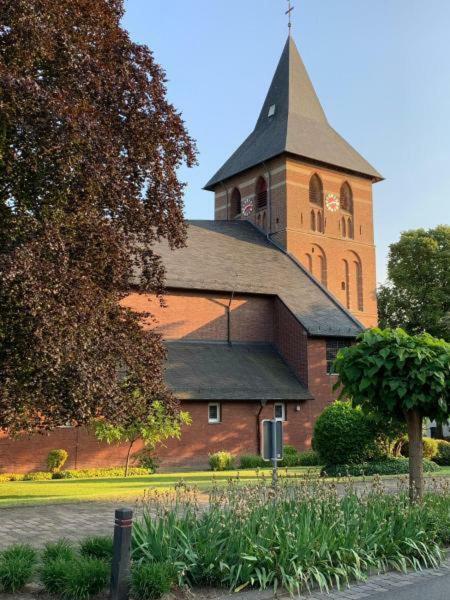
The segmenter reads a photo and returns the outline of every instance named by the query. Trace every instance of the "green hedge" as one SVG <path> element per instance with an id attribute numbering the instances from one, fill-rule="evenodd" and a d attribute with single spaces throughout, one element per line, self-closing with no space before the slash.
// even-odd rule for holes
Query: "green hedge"
<path id="1" fill-rule="evenodd" d="M 78 479 L 101 478 L 109 478 L 124 477 L 124 468 L 115 468 L 97 468 L 89 469 L 69 470 L 61 471 L 57 473 L 53 473 L 42 471 L 32 472 L 23 474 L 9 473 L 0 474 L 0 483 L 4 482 L 23 481 L 42 481 L 54 479 Z M 149 470 L 142 467 L 129 467 L 129 476 L 140 476 L 149 475 Z"/>
<path id="2" fill-rule="evenodd" d="M 321 474 L 324 476 L 334 477 L 357 476 L 386 475 L 409 474 L 409 459 L 402 457 L 396 458 L 390 457 L 379 461 L 369 462 L 365 462 L 357 464 L 329 465 L 323 467 Z M 439 466 L 432 461 L 424 458 L 424 472 L 434 472 L 439 471 Z"/>
<path id="3" fill-rule="evenodd" d="M 240 469 L 249 469 L 266 468 L 270 466 L 270 463 L 266 461 L 259 455 L 244 455 L 240 457 Z"/>

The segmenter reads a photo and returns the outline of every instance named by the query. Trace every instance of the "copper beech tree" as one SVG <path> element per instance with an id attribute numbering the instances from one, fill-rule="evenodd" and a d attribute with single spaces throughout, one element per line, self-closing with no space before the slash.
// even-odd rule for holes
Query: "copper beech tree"
<path id="1" fill-rule="evenodd" d="M 129 387 L 139 390 L 140 412 L 157 398 L 174 414 L 178 408 L 163 382 L 164 350 L 158 335 L 141 331 L 141 315 L 133 313 L 119 304 L 132 285 L 139 291 L 162 293 L 165 270 L 153 248 L 156 241 L 165 237 L 172 248 L 184 244 L 183 187 L 176 173 L 182 164 L 194 165 L 196 149 L 179 114 L 166 98 L 165 75 L 147 47 L 133 43 L 119 22 L 123 14 L 123 0 L 3 0 L 0 10 L 0 429 L 11 432 L 44 430 L 63 424 L 84 425 L 100 415 L 111 423 L 126 426 L 133 414 L 133 397 Z M 126 370 L 126 386 L 116 371 Z"/>

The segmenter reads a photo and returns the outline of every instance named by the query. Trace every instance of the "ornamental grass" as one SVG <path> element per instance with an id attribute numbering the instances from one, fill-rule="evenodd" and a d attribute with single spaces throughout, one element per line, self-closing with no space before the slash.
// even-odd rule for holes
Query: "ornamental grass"
<path id="1" fill-rule="evenodd" d="M 417 569 L 437 566 L 443 556 L 442 547 L 450 542 L 450 497 L 448 483 L 432 482 L 433 489 L 426 493 L 423 504 L 410 505 L 404 483 L 396 494 L 387 493 L 379 480 L 375 480 L 367 492 L 361 494 L 349 482 L 344 486 L 318 480 L 282 479 L 275 488 L 263 479 L 256 485 L 246 486 L 231 480 L 225 489 L 215 489 L 210 493 L 208 505 L 200 505 L 196 490 L 180 484 L 174 494 L 152 491 L 145 496 L 143 517 L 135 523 L 133 531 L 133 564 L 165 563 L 175 566 L 179 585 L 198 586 L 225 586 L 234 591 L 250 588 L 282 588 L 293 594 L 316 587 L 326 590 L 335 585 L 341 587 L 351 580 L 362 580 L 372 571 Z"/>

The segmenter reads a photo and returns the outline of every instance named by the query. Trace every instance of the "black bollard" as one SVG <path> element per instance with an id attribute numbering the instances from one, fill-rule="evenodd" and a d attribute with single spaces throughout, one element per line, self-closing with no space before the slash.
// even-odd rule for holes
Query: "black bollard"
<path id="1" fill-rule="evenodd" d="M 131 549 L 131 539 L 133 510 L 124 508 L 115 510 L 115 517 L 113 553 L 111 576 L 111 583 L 110 592 L 111 600 L 128 600 L 129 596 L 130 559 Z"/>

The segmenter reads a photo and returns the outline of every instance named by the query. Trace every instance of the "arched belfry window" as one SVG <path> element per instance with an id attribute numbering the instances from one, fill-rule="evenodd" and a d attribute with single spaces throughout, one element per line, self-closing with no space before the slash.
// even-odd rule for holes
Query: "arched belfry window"
<path id="1" fill-rule="evenodd" d="M 317 206 L 323 207 L 323 187 L 322 182 L 320 178 L 316 173 L 311 178 L 309 184 L 309 201 L 314 204 L 319 205 Z"/>
<path id="2" fill-rule="evenodd" d="M 256 196 L 256 206 L 257 210 L 265 208 L 267 205 L 267 186 L 265 178 L 261 176 L 257 181 L 255 190 Z"/>
<path id="3" fill-rule="evenodd" d="M 344 182 L 341 187 L 340 192 L 340 206 L 343 211 L 353 214 L 353 197 L 352 190 L 348 182 Z"/>
<path id="4" fill-rule="evenodd" d="M 341 231 L 342 237 L 347 237 L 347 234 L 346 221 L 345 217 L 342 217 L 341 222 Z"/>
<path id="5" fill-rule="evenodd" d="M 230 218 L 232 219 L 241 214 L 241 194 L 238 188 L 234 188 L 231 195 L 230 210 Z"/>

